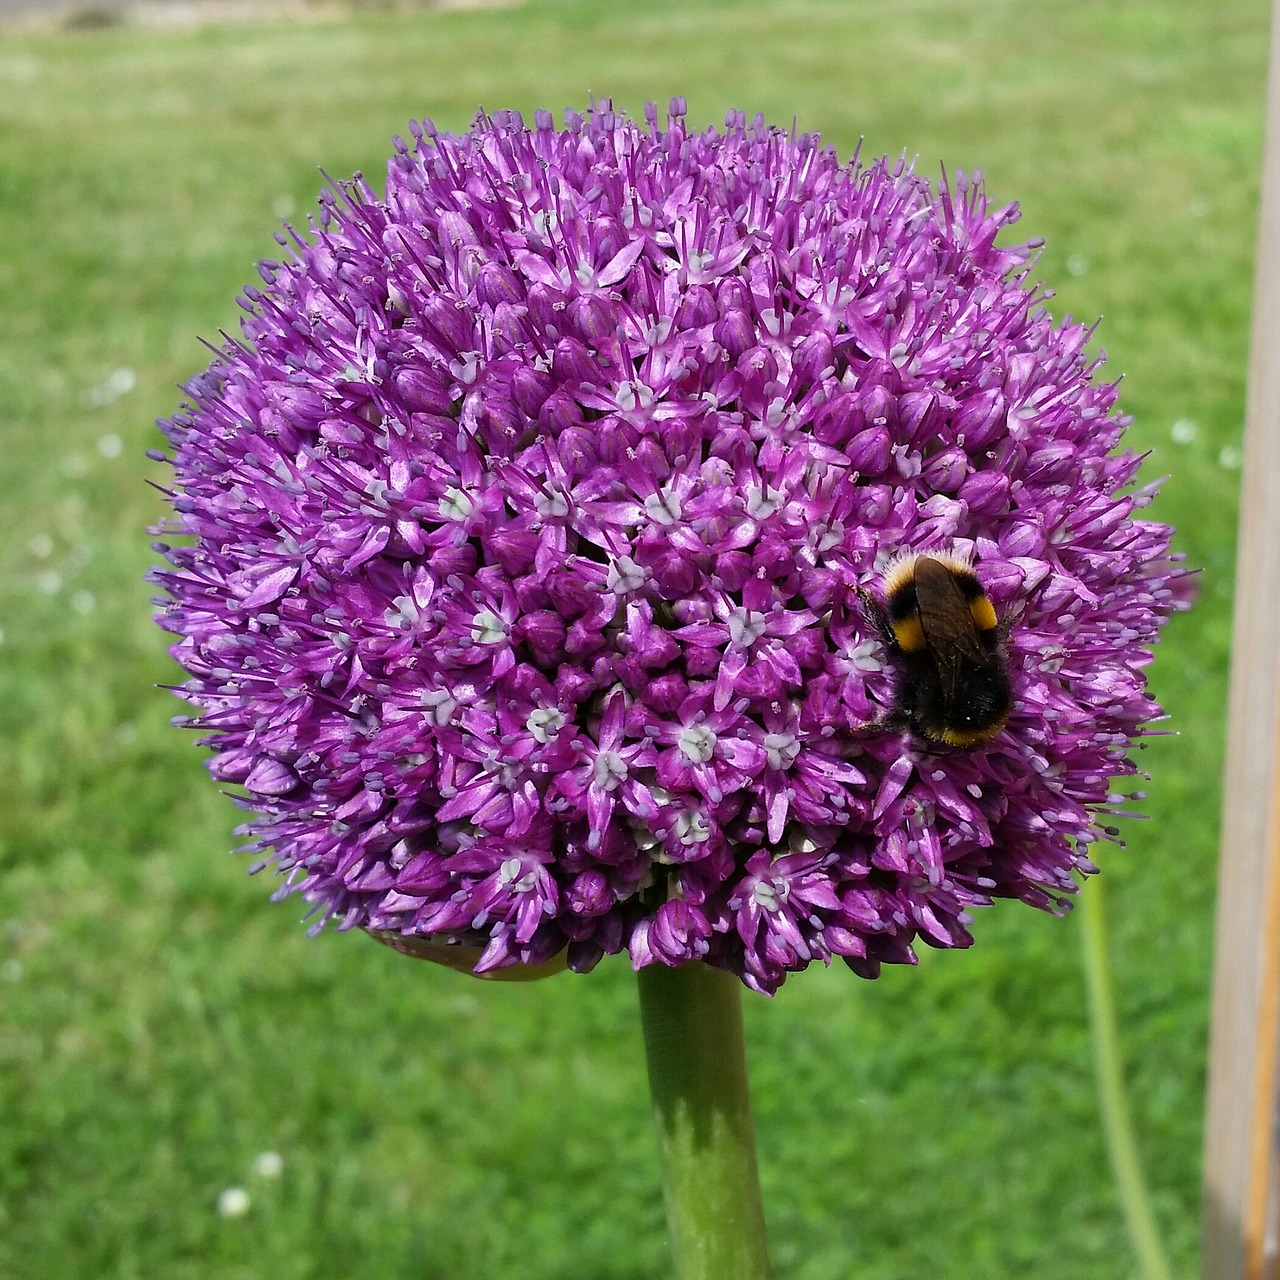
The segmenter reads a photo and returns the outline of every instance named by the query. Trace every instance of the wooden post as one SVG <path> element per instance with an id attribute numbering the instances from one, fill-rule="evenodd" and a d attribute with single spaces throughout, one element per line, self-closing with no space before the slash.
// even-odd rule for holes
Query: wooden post
<path id="1" fill-rule="evenodd" d="M 1280 0 L 1275 0 L 1273 15 L 1239 528 L 1221 856 L 1219 876 L 1205 1152 L 1203 1280 L 1277 1280 L 1280 1171 L 1277 1130 L 1280 1047 Z"/>

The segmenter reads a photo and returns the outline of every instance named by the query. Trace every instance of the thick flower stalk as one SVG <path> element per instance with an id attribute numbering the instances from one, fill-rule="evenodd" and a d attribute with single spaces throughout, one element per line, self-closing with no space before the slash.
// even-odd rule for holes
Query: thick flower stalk
<path id="1" fill-rule="evenodd" d="M 817 140 L 731 115 L 724 131 L 689 132 L 676 102 L 664 124 L 650 108 L 642 126 L 604 105 L 556 130 L 548 114 L 483 116 L 461 137 L 423 125 L 396 146 L 382 199 L 361 178 L 325 194 L 316 228 L 279 237 L 287 252 L 246 295 L 243 331 L 189 387 L 190 405 L 165 424 L 175 473 L 161 612 L 218 779 L 243 786 L 253 848 L 327 921 L 396 941 L 480 947 L 479 971 L 566 959 L 579 972 L 623 950 L 637 967 L 705 960 L 770 993 L 792 972 L 837 956 L 863 977 L 914 958 L 913 945 L 968 946 L 970 911 L 1002 896 L 1060 910 L 1104 829 L 1112 777 L 1135 772 L 1127 752 L 1158 712 L 1143 686 L 1152 641 L 1180 595 L 1166 526 L 1135 518 L 1150 492 L 1130 488 L 1139 459 L 1115 449 L 1126 424 L 1077 323 L 1053 323 L 1029 274 L 1035 246 L 996 246 L 1017 207 L 990 208 L 976 179 L 931 185 L 901 163 L 843 164 Z M 896 664 L 859 597 L 901 553 L 937 550 L 970 560 L 1002 623 L 1013 710 L 1001 730 L 972 750 L 941 748 L 891 720 Z"/>

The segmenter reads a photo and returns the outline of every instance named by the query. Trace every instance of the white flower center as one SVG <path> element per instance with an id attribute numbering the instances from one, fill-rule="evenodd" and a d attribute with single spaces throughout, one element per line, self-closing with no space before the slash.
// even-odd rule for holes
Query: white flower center
<path id="1" fill-rule="evenodd" d="M 567 500 L 563 493 L 556 491 L 548 493 L 539 493 L 535 500 L 535 508 L 539 515 L 545 518 L 561 518 L 567 515 L 569 509 Z"/>
<path id="2" fill-rule="evenodd" d="M 783 495 L 780 491 L 770 487 L 762 487 L 751 486 L 747 492 L 746 511 L 749 516 L 755 519 L 764 519 L 775 513 L 782 503 Z"/>
<path id="3" fill-rule="evenodd" d="M 596 757 L 593 766 L 593 780 L 595 785 L 605 791 L 613 791 L 627 775 L 628 769 L 626 762 L 618 753 L 610 751 L 600 751 Z"/>
<path id="4" fill-rule="evenodd" d="M 681 501 L 676 493 L 664 489 L 658 493 L 648 497 L 645 502 L 645 511 L 654 523 L 665 525 L 673 523 L 681 518 L 683 513 Z"/>
<path id="5" fill-rule="evenodd" d="M 636 590 L 643 585 L 646 576 L 645 570 L 630 557 L 623 555 L 610 564 L 606 579 L 606 588 L 618 595 L 624 595 Z"/>
<path id="6" fill-rule="evenodd" d="M 503 619 L 490 610 L 485 609 L 478 612 L 473 618 L 472 637 L 476 644 L 498 644 L 506 637 L 506 624 Z"/>
<path id="7" fill-rule="evenodd" d="M 847 660 L 854 669 L 861 672 L 879 672 L 885 667 L 877 643 L 869 639 L 863 639 L 851 650 L 847 654 Z"/>
<path id="8" fill-rule="evenodd" d="M 531 712 L 526 722 L 526 727 L 537 742 L 544 744 L 553 739 L 566 722 L 566 716 L 556 708 L 537 708 Z"/>
<path id="9" fill-rule="evenodd" d="M 536 882 L 536 875 L 532 870 L 522 876 L 522 864 L 519 858 L 513 858 L 505 859 L 499 866 L 499 882 L 514 892 L 521 893 L 528 892 Z"/>
<path id="10" fill-rule="evenodd" d="M 731 643 L 737 648 L 748 648 L 763 634 L 767 626 L 767 618 L 765 614 L 754 611 L 749 611 L 739 605 L 731 611 L 727 620 Z"/>
<path id="11" fill-rule="evenodd" d="M 450 373 L 464 385 L 470 385 L 475 381 L 480 360 L 479 352 L 460 353 L 460 358 L 449 365 Z"/>
<path id="12" fill-rule="evenodd" d="M 421 694 L 420 701 L 424 709 L 429 712 L 429 717 L 435 724 L 443 726 L 449 723 L 457 706 L 457 701 L 445 690 L 427 690 Z"/>
<path id="13" fill-rule="evenodd" d="M 779 886 L 776 882 L 768 881 L 758 881 L 752 891 L 752 896 L 757 905 L 770 912 L 775 912 L 780 909 L 781 901 L 785 896 L 785 886 Z"/>
<path id="14" fill-rule="evenodd" d="M 677 739 L 677 746 L 686 757 L 695 763 L 704 763 L 712 758 L 716 742 L 716 733 L 705 725 L 695 725 L 682 729 Z"/>
<path id="15" fill-rule="evenodd" d="M 844 541 L 844 527 L 842 521 L 834 520 L 830 524 L 820 523 L 810 528 L 806 539 L 816 552 L 821 554 L 840 544 Z"/>
<path id="16" fill-rule="evenodd" d="M 397 629 L 410 630 L 419 620 L 420 615 L 415 601 L 410 596 L 402 595 L 394 598 L 393 602 L 394 608 L 386 609 L 384 619 L 387 625 Z"/>
<path id="17" fill-rule="evenodd" d="M 906 445 L 895 445 L 891 451 L 894 463 L 899 474 L 903 479 L 912 479 L 921 473 L 923 460 L 919 452 L 912 450 Z"/>
<path id="18" fill-rule="evenodd" d="M 456 487 L 450 486 L 439 500 L 439 508 L 442 518 L 453 521 L 461 521 L 466 519 L 474 509 L 474 502 L 466 493 Z"/>
<path id="19" fill-rule="evenodd" d="M 767 734 L 763 741 L 770 767 L 779 770 L 789 767 L 799 753 L 800 745 L 795 735 L 789 732 Z"/>
<path id="20" fill-rule="evenodd" d="M 676 817 L 675 830 L 678 839 L 685 845 L 689 845 L 706 842 L 710 837 L 711 832 L 705 816 L 699 811 L 683 812 Z"/>

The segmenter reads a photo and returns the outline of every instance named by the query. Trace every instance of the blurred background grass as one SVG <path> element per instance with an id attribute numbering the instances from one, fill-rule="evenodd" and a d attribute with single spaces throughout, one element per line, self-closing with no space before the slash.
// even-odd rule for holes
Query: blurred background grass
<path id="1" fill-rule="evenodd" d="M 491 986 L 411 962 L 358 936 L 305 938 L 297 903 L 275 908 L 228 850 L 236 814 L 204 774 L 195 742 L 167 725 L 180 706 L 155 685 L 173 676 L 141 582 L 162 470 L 141 457 L 206 354 L 195 338 L 236 326 L 235 300 L 281 217 L 305 218 L 325 171 L 381 175 L 391 134 L 422 115 L 462 129 L 477 108 L 583 106 L 590 92 L 630 109 L 684 93 L 693 123 L 718 123 L 729 106 L 819 131 L 841 151 L 918 155 L 922 169 L 982 167 L 995 200 L 1020 199 L 1059 313 L 1096 318 L 1151 477 L 1168 475 L 1155 514 L 1180 526 L 1180 548 L 1204 570 L 1199 608 L 1171 624 L 1151 679 L 1179 734 L 1152 742 L 1149 813 L 1104 860 L 1125 1059 L 1158 1217 L 1179 1275 L 1196 1271 L 1203 1069 L 1234 523 L 1268 9 L 1263 0 L 786 0 L 647 0 L 643 5 L 540 0 L 510 10 L 365 16 L 319 25 L 5 34 L 0 40 L 0 1021 L 0 1277 L 135 1277 L 641 1280 L 668 1269 L 632 977 L 624 962 L 525 988 Z M 794 977 L 774 1002 L 748 996 L 746 1012 L 766 1203 L 779 1280 L 1017 1277 L 1112 1280 L 1134 1273 L 1096 1119 L 1076 922 L 1006 904 L 978 919 L 976 946 L 864 984 L 842 969 Z M 249 1192 L 248 1213 L 224 1219 L 216 1201 L 232 1185 Z M 264 1151 L 284 1157 L 279 1177 L 253 1172 Z"/>

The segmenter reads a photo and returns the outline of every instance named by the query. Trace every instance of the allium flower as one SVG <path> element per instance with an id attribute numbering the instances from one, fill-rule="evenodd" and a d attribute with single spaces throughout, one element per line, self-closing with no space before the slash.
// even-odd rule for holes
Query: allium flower
<path id="1" fill-rule="evenodd" d="M 1126 752 L 1159 710 L 1143 690 L 1150 645 L 1181 594 L 1166 527 L 1134 518 L 1151 491 L 1128 489 L 1139 459 L 1113 451 L 1126 425 L 1076 323 L 1053 324 L 1029 275 L 1034 246 L 996 247 L 1017 207 L 991 208 L 975 179 L 930 185 L 901 163 L 843 164 L 816 140 L 730 115 L 725 131 L 688 132 L 678 100 L 664 125 L 650 107 L 643 126 L 604 105 L 556 130 L 548 114 L 483 116 L 461 137 L 424 125 L 396 144 L 383 200 L 360 178 L 322 196 L 319 226 L 280 240 L 289 253 L 246 292 L 243 331 L 189 387 L 191 403 L 163 426 L 173 449 L 176 546 L 163 545 L 161 612 L 218 779 L 243 786 L 252 845 L 326 920 L 398 942 L 480 946 L 479 972 L 566 955 L 576 971 L 627 948 L 635 966 L 703 959 L 770 993 L 794 970 L 839 956 L 862 976 L 913 958 L 912 944 L 968 946 L 970 910 L 1003 896 L 1058 910 L 1090 863 L 1112 776 L 1135 772 Z M 970 558 L 1006 628 L 1014 708 L 1003 730 L 973 751 L 941 749 L 877 722 L 893 697 L 892 657 L 857 599 L 896 555 L 932 548 Z"/>

